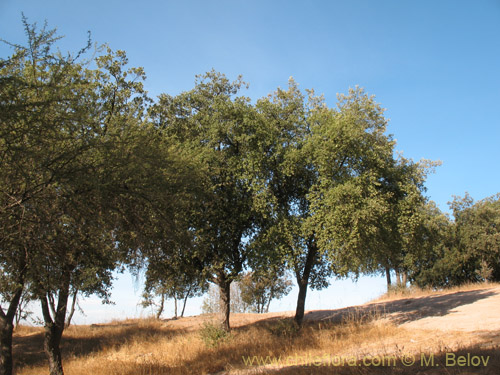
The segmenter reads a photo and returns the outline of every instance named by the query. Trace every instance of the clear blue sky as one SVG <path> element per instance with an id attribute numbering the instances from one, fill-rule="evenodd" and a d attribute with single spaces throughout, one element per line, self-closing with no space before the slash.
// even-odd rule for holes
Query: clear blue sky
<path id="1" fill-rule="evenodd" d="M 452 195 L 463 195 L 467 190 L 476 200 L 500 192 L 500 117 L 500 0 L 421 0 L 285 1 L 212 0 L 208 1 L 126 1 L 0 0 L 0 38 L 19 43 L 25 42 L 21 20 L 21 11 L 32 21 L 42 24 L 45 19 L 65 37 L 61 48 L 74 51 L 85 45 L 87 29 L 91 31 L 94 41 L 127 51 L 131 65 L 144 67 L 148 76 L 146 87 L 153 96 L 163 92 L 174 94 L 192 88 L 195 76 L 213 68 L 233 78 L 240 74 L 251 85 L 246 94 L 255 100 L 286 84 L 292 75 L 303 89 L 314 88 L 317 93 L 323 93 L 329 105 L 335 105 L 336 94 L 356 85 L 363 87 L 381 103 L 390 119 L 389 131 L 397 140 L 397 148 L 410 158 L 440 160 L 444 163 L 428 181 L 428 194 L 445 212 Z M 322 308 L 330 297 L 336 299 L 332 290 L 317 300 Z M 11 51 L 0 45 L 0 56 L 6 57 Z M 309 298 L 307 308 L 318 307 L 313 298 Z M 120 282 L 115 295 L 116 302 L 122 286 Z M 368 284 L 381 283 L 379 279 L 370 279 Z M 368 298 L 370 293 L 354 292 Z M 124 284 L 133 286 L 128 278 Z"/>

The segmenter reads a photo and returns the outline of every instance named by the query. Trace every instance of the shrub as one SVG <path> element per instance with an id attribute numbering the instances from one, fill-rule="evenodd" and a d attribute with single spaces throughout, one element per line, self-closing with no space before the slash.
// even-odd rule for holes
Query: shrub
<path id="1" fill-rule="evenodd" d="M 205 322 L 200 330 L 200 336 L 202 340 L 206 346 L 212 348 L 216 347 L 230 338 L 230 333 L 223 329 L 221 325 L 217 323 L 209 322 Z"/>

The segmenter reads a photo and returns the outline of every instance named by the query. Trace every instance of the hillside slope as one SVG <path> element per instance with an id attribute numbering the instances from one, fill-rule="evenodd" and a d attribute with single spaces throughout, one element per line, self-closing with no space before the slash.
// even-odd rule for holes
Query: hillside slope
<path id="1" fill-rule="evenodd" d="M 216 316 L 204 315 L 173 320 L 136 319 L 88 326 L 72 326 L 65 332 L 62 345 L 66 375 L 109 374 L 138 375 L 155 374 L 224 374 L 228 375 L 273 374 L 369 374 L 373 373 L 416 374 L 424 373 L 441 374 L 497 374 L 500 367 L 500 286 L 496 285 L 472 286 L 467 289 L 374 301 L 364 305 L 332 310 L 307 311 L 304 328 L 297 332 L 292 322 L 293 312 L 261 314 L 232 314 L 231 321 L 233 329 L 230 336 L 207 345 L 206 337 L 218 333 L 209 326 Z M 47 365 L 43 349 L 43 328 L 22 327 L 14 333 L 14 349 L 17 375 L 34 375 L 47 374 Z M 487 366 L 447 366 L 448 355 L 479 356 L 490 359 Z M 398 366 L 365 366 L 363 359 L 384 358 L 388 356 L 398 359 Z M 327 366 L 327 361 L 333 358 L 356 358 L 356 367 Z M 418 365 L 418 359 L 422 354 L 435 357 L 436 367 Z M 414 366 L 405 365 L 402 361 L 409 356 L 417 360 Z M 319 366 L 310 364 L 317 358 L 321 359 Z M 298 363 L 294 365 L 287 362 L 289 358 Z"/>

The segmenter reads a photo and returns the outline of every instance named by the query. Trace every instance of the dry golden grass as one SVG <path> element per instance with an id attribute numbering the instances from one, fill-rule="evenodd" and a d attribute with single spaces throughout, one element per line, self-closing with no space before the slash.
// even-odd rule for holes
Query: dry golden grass
<path id="1" fill-rule="evenodd" d="M 384 311 L 350 309 L 340 321 L 308 321 L 300 331 L 296 330 L 292 318 L 276 314 L 232 314 L 232 333 L 211 346 L 201 335 L 216 331 L 208 331 L 206 325 L 215 317 L 206 315 L 186 318 L 173 321 L 160 321 L 153 319 L 119 321 L 104 325 L 73 326 L 66 330 L 63 340 L 63 363 L 66 375 L 94 375 L 199 374 L 370 374 L 374 373 L 409 374 L 497 374 L 500 367 L 500 353 L 498 344 L 488 344 L 473 332 L 442 332 L 400 328 L 384 318 Z M 42 349 L 43 330 L 39 328 L 21 327 L 16 330 L 14 339 L 15 365 L 17 375 L 35 375 L 48 374 L 47 365 Z M 449 353 L 489 356 L 487 367 L 445 366 Z M 367 366 L 362 360 L 373 358 L 398 358 L 388 366 Z M 438 366 L 419 366 L 422 353 L 428 356 L 432 353 Z M 334 366 L 339 358 L 355 359 L 355 366 Z M 401 362 L 408 356 L 414 356 L 417 363 L 413 366 L 406 366 Z M 425 292 L 417 292 L 417 296 L 430 295 Z M 262 361 L 261 366 L 257 366 L 257 361 Z M 459 290 L 473 290 L 468 287 Z"/>
<path id="2" fill-rule="evenodd" d="M 150 320 L 116 324 L 100 327 L 86 327 L 80 326 L 70 327 L 64 336 L 64 365 L 66 373 L 76 375 L 93 373 L 98 374 L 204 374 L 231 369 L 244 368 L 243 356 L 276 357 L 297 356 L 317 356 L 326 353 L 352 351 L 359 347 L 365 342 L 394 335 L 396 330 L 393 326 L 359 323 L 352 320 L 340 325 L 328 323 L 308 324 L 300 331 L 295 331 L 293 322 L 289 319 L 281 320 L 263 321 L 234 329 L 229 337 L 214 347 L 207 346 L 200 337 L 200 331 L 185 332 L 168 326 L 159 321 Z M 19 368 L 17 373 L 22 375 L 47 373 L 45 361 L 42 355 L 25 360 L 26 365 Z M 15 333 L 21 337 L 30 337 L 33 342 L 37 341 L 41 345 L 41 333 L 39 329 L 33 330 L 23 329 L 23 333 Z"/>
<path id="3" fill-rule="evenodd" d="M 291 319 L 262 321 L 235 328 L 229 337 L 214 347 L 208 347 L 201 338 L 199 330 L 185 331 L 156 320 L 128 321 L 123 324 L 116 323 L 104 326 L 80 326 L 70 327 L 64 337 L 64 367 L 67 375 L 106 374 L 200 374 L 223 373 L 232 374 L 273 373 L 288 374 L 330 373 L 365 374 L 374 371 L 406 371 L 397 373 L 418 373 L 416 369 L 402 367 L 378 369 L 372 366 L 345 366 L 341 368 L 323 365 L 317 368 L 313 362 L 319 358 L 323 362 L 333 356 L 342 357 L 393 356 L 400 357 L 408 353 L 435 353 L 437 363 L 444 360 L 443 354 L 451 350 L 478 350 L 462 334 L 455 337 L 448 335 L 437 336 L 428 332 L 410 332 L 387 323 L 380 323 L 352 314 L 342 324 L 326 323 L 308 323 L 299 333 L 295 330 Z M 48 374 L 43 352 L 37 355 L 26 358 L 24 367 L 18 363 L 16 374 L 21 375 Z M 281 358 L 280 366 L 267 366 L 258 370 L 256 366 L 245 365 L 243 358 L 258 357 L 264 359 Z M 24 328 L 16 333 L 16 339 L 29 338 L 31 343 L 41 344 L 41 330 Z M 452 341 L 460 343 L 452 349 L 446 343 Z M 495 358 L 496 364 L 500 366 L 500 357 L 497 349 Z M 19 351 L 22 345 L 16 344 L 17 357 L 22 356 Z M 491 353 L 491 349 L 484 349 L 484 353 Z M 485 371 L 493 365 L 492 359 L 488 367 Z"/>

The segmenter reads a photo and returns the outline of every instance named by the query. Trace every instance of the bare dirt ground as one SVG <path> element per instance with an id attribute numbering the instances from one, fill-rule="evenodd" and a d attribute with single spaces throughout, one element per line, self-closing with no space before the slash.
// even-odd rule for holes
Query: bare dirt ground
<path id="1" fill-rule="evenodd" d="M 371 319 L 376 323 L 390 323 L 403 329 L 405 336 L 392 338 L 389 342 L 375 344 L 378 348 L 382 347 L 386 350 L 391 347 L 404 347 L 406 351 L 413 351 L 456 350 L 464 347 L 477 346 L 484 348 L 498 348 L 500 344 L 500 286 L 495 286 L 472 290 L 438 293 L 426 296 L 402 298 L 394 300 L 376 302 L 363 305 L 333 310 L 309 311 L 306 315 L 306 321 L 341 321 L 347 319 L 358 319 L 364 317 Z"/>
<path id="2" fill-rule="evenodd" d="M 314 322 L 320 321 L 339 322 L 348 319 L 364 318 L 384 322 L 388 321 L 402 328 L 426 330 L 437 330 L 441 332 L 490 333 L 500 335 L 500 286 L 494 286 L 464 291 L 444 292 L 418 297 L 401 298 L 393 300 L 375 302 L 357 306 L 331 310 L 316 310 L 306 311 L 305 321 Z M 238 327 L 264 320 L 271 320 L 294 316 L 294 311 L 260 314 L 231 314 L 231 326 Z M 209 315 L 189 317 L 176 320 L 168 320 L 164 323 L 173 328 L 191 330 L 199 328 L 204 322 L 212 320 L 215 316 Z"/>
<path id="3" fill-rule="evenodd" d="M 375 324 L 391 324 L 398 328 L 398 333 L 368 344 L 364 343 L 362 347 L 357 348 L 355 354 L 350 350 L 343 354 L 360 356 L 367 355 L 412 353 L 453 351 L 471 347 L 486 349 L 496 349 L 500 347 L 500 286 L 494 284 L 490 287 L 484 285 L 472 290 L 442 292 L 421 296 L 378 301 L 357 306 L 331 310 L 318 310 L 306 311 L 305 322 L 316 323 L 320 322 L 369 321 Z M 232 314 L 231 323 L 232 327 L 240 327 L 260 321 L 267 321 L 294 316 L 294 311 L 263 314 Z M 167 326 L 188 330 L 200 328 L 205 321 L 213 320 L 214 316 L 207 316 L 190 317 L 166 322 Z"/>
<path id="4" fill-rule="evenodd" d="M 384 301 L 335 310 L 309 311 L 306 316 L 307 320 L 315 321 L 320 320 L 340 320 L 348 314 L 377 315 L 383 319 L 387 319 L 399 326 L 411 329 L 422 329 L 446 331 L 461 331 L 465 332 L 486 331 L 492 332 L 500 331 L 500 285 L 490 288 L 446 293 L 446 292 L 428 296 L 405 298 L 384 302 Z"/>

